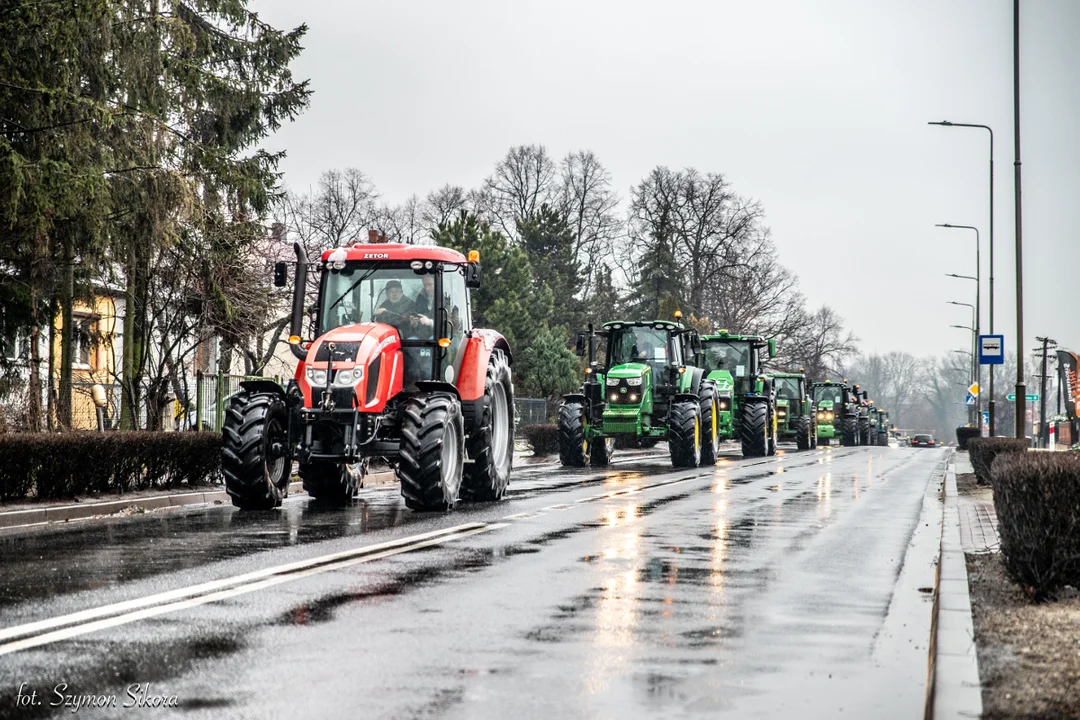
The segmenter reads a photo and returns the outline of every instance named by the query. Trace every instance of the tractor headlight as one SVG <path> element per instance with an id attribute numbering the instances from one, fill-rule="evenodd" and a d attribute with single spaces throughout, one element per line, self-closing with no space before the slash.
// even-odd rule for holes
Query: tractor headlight
<path id="1" fill-rule="evenodd" d="M 630 402 L 637 402 L 638 398 L 638 394 L 630 394 L 628 398 Z"/>
<path id="2" fill-rule="evenodd" d="M 608 377 L 606 380 L 606 384 L 609 386 L 616 386 L 620 383 L 618 378 Z"/>
<path id="3" fill-rule="evenodd" d="M 335 373 L 334 380 L 334 385 L 343 387 L 355 385 L 363 379 L 363 367 L 354 367 L 356 368 L 339 370 Z"/>
<path id="4" fill-rule="evenodd" d="M 308 367 L 306 371 L 306 376 L 310 385 L 317 386 L 322 386 L 326 384 L 327 376 L 327 371 L 324 369 L 317 369 Z"/>
<path id="5" fill-rule="evenodd" d="M 827 415 L 827 419 L 831 421 L 832 420 L 834 419 L 834 415 L 833 412 L 828 412 Z"/>
<path id="6" fill-rule="evenodd" d="M 777 413 L 779 417 L 785 417 L 787 413 L 786 409 L 781 407 L 777 409 Z"/>
<path id="7" fill-rule="evenodd" d="M 610 395 L 610 401 L 614 403 L 618 401 L 618 400 L 619 395 L 614 393 Z"/>
<path id="8" fill-rule="evenodd" d="M 632 386 L 640 386 L 642 383 L 642 377 L 632 377 L 626 379 L 627 385 Z"/>
<path id="9" fill-rule="evenodd" d="M 729 409 L 729 401 L 726 399 L 719 399 L 719 410 L 725 410 Z"/>

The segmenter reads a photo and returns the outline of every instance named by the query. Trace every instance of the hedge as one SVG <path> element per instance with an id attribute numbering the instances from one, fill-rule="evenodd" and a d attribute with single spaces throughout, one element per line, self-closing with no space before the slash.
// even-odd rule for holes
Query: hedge
<path id="1" fill-rule="evenodd" d="M 993 437 L 995 438 L 972 438 L 968 443 L 969 457 L 979 484 L 991 484 L 991 468 L 995 458 L 1002 453 L 1025 453 L 1029 447 L 1025 439 Z"/>
<path id="2" fill-rule="evenodd" d="M 121 492 L 133 489 L 167 488 L 179 485 L 219 481 L 221 436 L 217 433 L 131 431 L 127 432 L 88 432 L 7 434 L 0 436 L 0 502 L 34 495 L 37 499 L 52 499 L 107 492 Z"/>
<path id="3" fill-rule="evenodd" d="M 969 440 L 981 437 L 981 429 L 972 427 L 956 427 L 956 434 L 957 442 L 959 450 L 969 450 Z"/>
<path id="4" fill-rule="evenodd" d="M 535 455 L 547 455 L 559 452 L 557 426 L 552 424 L 534 424 L 522 426 L 521 431 L 532 447 Z"/>
<path id="5" fill-rule="evenodd" d="M 999 455 L 992 465 L 992 476 L 1002 555 L 1007 571 L 1034 600 L 1050 599 L 1055 591 L 1067 585 L 1080 588 L 1080 457 L 1070 453 L 1009 453 Z"/>

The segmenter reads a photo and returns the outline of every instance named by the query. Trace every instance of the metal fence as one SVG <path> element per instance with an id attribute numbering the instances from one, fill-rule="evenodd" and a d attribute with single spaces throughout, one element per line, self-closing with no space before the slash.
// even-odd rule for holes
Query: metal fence
<path id="1" fill-rule="evenodd" d="M 178 408 L 178 413 L 190 416 L 180 425 L 206 431 L 217 431 L 221 429 L 227 404 L 230 398 L 241 390 L 240 383 L 246 380 L 260 379 L 281 382 L 279 377 L 261 377 L 226 374 L 205 375 L 200 373 L 195 379 L 195 400 L 193 408 Z"/>
<path id="2" fill-rule="evenodd" d="M 520 426 L 536 424 L 549 424 L 550 422 L 548 415 L 548 405 L 546 399 L 522 398 L 514 398 L 516 425 Z"/>
<path id="3" fill-rule="evenodd" d="M 102 409 L 100 420 L 104 429 L 112 429 L 118 426 L 121 407 L 122 388 L 120 384 L 105 384 L 80 381 L 72 381 L 71 405 L 72 417 L 72 427 L 81 430 L 96 430 L 99 426 L 98 408 L 93 401 L 92 394 L 92 389 L 96 384 L 101 384 L 105 391 L 106 397 L 106 405 Z"/>

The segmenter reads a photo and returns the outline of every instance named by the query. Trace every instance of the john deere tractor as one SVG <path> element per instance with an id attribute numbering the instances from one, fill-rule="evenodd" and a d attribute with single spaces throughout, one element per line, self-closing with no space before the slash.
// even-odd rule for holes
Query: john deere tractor
<path id="1" fill-rule="evenodd" d="M 819 444 L 826 445 L 837 443 L 846 446 L 855 446 L 860 444 L 859 419 L 861 409 L 862 395 L 857 388 L 846 381 L 841 382 L 829 381 L 813 383 L 811 396 L 816 406 Z"/>
<path id="2" fill-rule="evenodd" d="M 773 379 L 764 374 L 761 350 L 767 350 L 769 359 L 776 356 L 776 341 L 753 335 L 735 335 L 721 329 L 717 334 L 702 337 L 703 363 L 709 379 L 715 381 L 719 394 L 721 438 L 739 437 L 744 457 L 757 457 L 775 454 L 778 428 L 775 385 Z"/>
<path id="3" fill-rule="evenodd" d="M 887 411 L 878 408 L 874 408 L 871 414 L 871 420 L 873 432 L 872 444 L 878 446 L 888 446 L 889 417 Z"/>
<path id="4" fill-rule="evenodd" d="M 680 323 L 681 313 L 676 313 L 676 321 L 609 321 L 597 332 L 592 328 L 578 336 L 578 354 L 587 357 L 585 381 L 580 392 L 564 396 L 558 419 L 558 436 L 560 460 L 564 466 L 581 467 L 588 462 L 595 466 L 607 466 L 616 437 L 646 443 L 667 440 L 673 466 L 684 467 L 716 464 L 718 441 L 719 409 L 717 387 L 694 362 L 701 348 L 698 332 Z M 598 344 L 606 349 L 603 360 L 597 358 Z"/>
<path id="5" fill-rule="evenodd" d="M 776 408 L 779 439 L 795 441 L 799 450 L 816 449 L 818 441 L 817 432 L 818 424 L 814 402 L 810 394 L 805 375 L 801 373 L 772 373 L 772 377 L 777 391 Z"/>

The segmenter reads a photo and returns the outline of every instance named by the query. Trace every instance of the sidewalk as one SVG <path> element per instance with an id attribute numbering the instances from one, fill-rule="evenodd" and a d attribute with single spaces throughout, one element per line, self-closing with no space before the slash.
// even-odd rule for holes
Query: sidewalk
<path id="1" fill-rule="evenodd" d="M 960 522 L 960 539 L 962 548 L 965 553 L 979 554 L 994 553 L 1000 551 L 1000 540 L 998 532 L 998 521 L 992 498 L 992 492 L 988 487 L 975 496 L 969 495 L 959 496 L 958 503 Z M 968 456 L 965 454 L 955 453 L 955 471 L 957 475 L 973 472 Z"/>
<path id="2" fill-rule="evenodd" d="M 927 717 L 936 720 L 947 718 L 979 718 L 982 714 L 982 691 L 974 637 L 974 628 L 965 554 L 970 546 L 976 551 L 987 552 L 988 532 L 992 532 L 996 544 L 996 530 L 973 525 L 972 519 L 980 523 L 979 503 L 959 496 L 956 481 L 956 473 L 971 472 L 968 457 L 957 452 L 950 458 L 943 489 L 944 516 L 935 600 L 935 618 L 931 649 L 930 683 L 932 698 Z M 969 538 L 967 546 L 961 539 L 965 536 Z"/>

